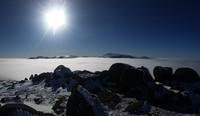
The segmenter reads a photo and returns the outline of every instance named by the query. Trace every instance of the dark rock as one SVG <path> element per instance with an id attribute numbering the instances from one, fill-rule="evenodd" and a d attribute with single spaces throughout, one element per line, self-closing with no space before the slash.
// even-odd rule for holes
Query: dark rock
<path id="1" fill-rule="evenodd" d="M 195 89 L 193 92 L 196 94 L 198 94 L 200 97 L 200 89 Z"/>
<path id="2" fill-rule="evenodd" d="M 54 115 L 49 113 L 45 113 L 37 111 L 31 107 L 24 104 L 7 104 L 1 107 L 0 108 L 0 114 L 3 116 L 31 116 L 29 115 L 33 116 L 37 115 L 38 116 L 54 116 Z"/>
<path id="3" fill-rule="evenodd" d="M 168 104 L 174 102 L 172 101 L 173 99 L 173 94 L 172 96 L 173 93 L 166 89 L 163 84 L 158 84 L 156 85 L 155 85 L 154 89 L 154 93 L 152 98 L 150 100 L 151 102 L 161 104 L 159 103 L 163 103 Z"/>
<path id="4" fill-rule="evenodd" d="M 18 96 L 14 96 L 16 97 L 5 97 L 0 100 L 1 103 L 22 103 L 22 99 Z"/>
<path id="5" fill-rule="evenodd" d="M 175 102 L 176 98 L 176 94 L 175 93 L 171 91 L 167 91 L 166 94 L 163 95 L 162 99 L 162 103 L 167 104 L 173 104 Z"/>
<path id="6" fill-rule="evenodd" d="M 119 84 L 120 80 L 121 77 L 124 71 L 128 68 L 132 67 L 132 66 L 127 64 L 121 63 L 116 63 L 112 65 L 109 69 L 109 76 L 110 78 L 109 79 L 113 82 Z"/>
<path id="7" fill-rule="evenodd" d="M 140 109 L 141 109 L 144 104 L 144 101 L 138 101 L 134 103 L 133 101 L 131 104 L 130 104 L 125 108 L 125 112 L 135 112 Z"/>
<path id="8" fill-rule="evenodd" d="M 173 79 L 177 80 L 175 81 L 188 82 L 189 83 L 200 82 L 200 78 L 197 72 L 194 70 L 190 68 L 178 68 L 175 72 L 173 76 Z"/>
<path id="9" fill-rule="evenodd" d="M 179 83 L 175 83 L 173 86 L 172 84 L 170 89 L 175 90 L 181 91 L 179 92 L 185 91 L 185 87 Z"/>
<path id="10" fill-rule="evenodd" d="M 188 105 L 192 105 L 192 102 L 190 98 L 189 93 L 188 91 L 184 91 L 179 93 L 178 94 L 178 99 L 180 102 L 180 104 Z"/>
<path id="11" fill-rule="evenodd" d="M 123 73 L 121 77 L 120 82 L 121 86 L 125 89 L 130 89 L 130 87 L 135 87 L 139 85 L 143 85 L 145 82 L 144 76 L 144 72 L 142 70 L 134 68 L 135 67 L 130 67 L 126 69 Z"/>
<path id="12" fill-rule="evenodd" d="M 92 94 L 85 89 L 81 86 L 80 85 L 76 87 L 74 87 L 73 91 L 68 100 L 67 107 L 66 115 L 69 116 L 100 116 L 108 116 L 108 114 L 105 108 L 99 100 L 98 97 L 93 94 Z"/>
<path id="13" fill-rule="evenodd" d="M 73 74 L 71 70 L 68 68 L 62 65 L 60 65 L 54 70 L 54 74 L 59 77 L 67 77 L 72 75 Z"/>
<path id="14" fill-rule="evenodd" d="M 32 77 L 32 81 L 33 83 L 40 82 L 47 78 L 51 78 L 52 77 L 52 73 L 41 73 L 40 75 L 36 76 L 33 78 Z"/>
<path id="15" fill-rule="evenodd" d="M 109 71 L 105 70 L 101 72 L 99 71 L 98 73 L 96 70 L 95 74 L 97 75 L 98 80 L 102 81 L 103 80 L 107 80 L 108 74 L 109 76 Z"/>
<path id="16" fill-rule="evenodd" d="M 109 108 L 114 109 L 117 104 L 121 102 L 121 100 L 119 96 L 115 93 L 110 92 L 106 91 L 102 91 L 97 94 L 97 95 L 100 100 L 103 104 L 108 106 Z"/>
<path id="17" fill-rule="evenodd" d="M 82 85 L 82 86 L 90 92 L 95 94 L 102 90 L 104 88 L 101 84 L 99 80 L 94 78 L 86 78 L 88 79 L 84 79 L 84 81 Z"/>
<path id="18" fill-rule="evenodd" d="M 41 104 L 43 102 L 43 98 L 39 97 L 38 98 L 34 98 L 35 103 L 37 104 Z"/>
<path id="19" fill-rule="evenodd" d="M 29 79 L 25 78 L 24 81 L 25 79 L 25 81 Z"/>
<path id="20" fill-rule="evenodd" d="M 170 80 L 173 74 L 173 69 L 169 67 L 166 67 L 156 66 L 153 71 L 154 77 L 155 77 L 155 81 L 159 82 L 163 82 L 162 83 L 168 80 Z"/>
<path id="21" fill-rule="evenodd" d="M 137 68 L 143 70 L 144 74 L 144 79 L 148 81 L 149 82 L 154 82 L 154 80 L 152 76 L 149 71 L 149 69 L 143 66 L 141 68 Z"/>
<path id="22" fill-rule="evenodd" d="M 18 83 L 22 84 L 26 82 L 25 80 L 18 81 L 20 82 Z"/>
<path id="23" fill-rule="evenodd" d="M 34 77 L 32 74 L 29 78 L 29 80 L 32 80 Z"/>

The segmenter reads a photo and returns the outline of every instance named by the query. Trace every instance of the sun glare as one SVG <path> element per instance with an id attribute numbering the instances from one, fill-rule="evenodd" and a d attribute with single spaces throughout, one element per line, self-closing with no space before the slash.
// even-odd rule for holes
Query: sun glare
<path id="1" fill-rule="evenodd" d="M 65 25 L 66 21 L 65 17 L 65 13 L 64 10 L 60 9 L 52 9 L 54 10 L 49 10 L 51 11 L 47 12 L 46 16 L 46 20 L 49 26 L 49 27 L 54 29 L 54 31 L 58 28 Z"/>

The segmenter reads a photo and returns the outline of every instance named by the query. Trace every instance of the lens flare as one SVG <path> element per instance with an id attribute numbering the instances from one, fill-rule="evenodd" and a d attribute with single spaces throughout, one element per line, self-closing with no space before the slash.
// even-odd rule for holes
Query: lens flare
<path id="1" fill-rule="evenodd" d="M 46 16 L 46 20 L 50 28 L 53 28 L 55 30 L 60 27 L 65 25 L 66 23 L 65 14 L 64 10 L 60 9 L 52 9 L 54 10 L 49 10 L 51 11 L 47 12 Z"/>

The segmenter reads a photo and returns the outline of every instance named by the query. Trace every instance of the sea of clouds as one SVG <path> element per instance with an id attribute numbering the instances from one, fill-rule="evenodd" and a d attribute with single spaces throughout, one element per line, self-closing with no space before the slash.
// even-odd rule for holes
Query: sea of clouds
<path id="1" fill-rule="evenodd" d="M 56 67 L 61 64 L 65 66 L 70 68 L 72 71 L 79 70 L 88 70 L 93 72 L 96 71 L 108 70 L 110 66 L 114 63 L 120 62 L 121 63 L 126 63 L 136 67 L 144 66 L 148 68 L 151 73 L 153 72 L 153 68 L 156 66 L 163 66 L 172 67 L 174 70 L 180 67 L 188 67 L 192 68 L 198 72 L 199 75 L 200 73 L 200 59 L 149 59 L 138 59 L 118 58 L 97 58 L 93 57 L 89 58 L 83 58 L 79 57 L 81 58 L 65 59 L 24 59 L 0 58 L 0 79 L 7 80 L 7 79 L 16 80 L 21 80 L 25 78 L 29 78 L 31 74 L 39 74 L 45 72 L 53 72 Z"/>

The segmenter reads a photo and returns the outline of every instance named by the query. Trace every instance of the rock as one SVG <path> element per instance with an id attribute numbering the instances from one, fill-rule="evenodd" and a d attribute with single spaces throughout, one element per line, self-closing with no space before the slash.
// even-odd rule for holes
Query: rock
<path id="1" fill-rule="evenodd" d="M 108 108 L 114 109 L 117 104 L 121 102 L 121 98 L 115 93 L 114 93 L 107 91 L 102 91 L 97 94 L 97 95 L 100 100 L 103 104 L 108 106 Z"/>
<path id="2" fill-rule="evenodd" d="M 173 76 L 173 79 L 177 81 L 185 82 L 192 83 L 196 82 L 200 82 L 200 78 L 197 72 L 194 70 L 190 68 L 178 68 L 175 72 Z"/>
<path id="3" fill-rule="evenodd" d="M 85 70 L 81 71 L 77 71 L 76 73 L 79 77 L 79 78 L 83 79 L 90 78 L 94 78 L 96 76 L 95 73 Z"/>
<path id="4" fill-rule="evenodd" d="M 98 93 L 100 91 L 102 91 L 100 90 L 104 88 L 101 84 L 99 80 L 94 78 L 87 78 L 86 80 L 85 78 L 82 86 L 90 92 L 93 93 Z"/>
<path id="5" fill-rule="evenodd" d="M 130 104 L 125 108 L 125 112 L 136 112 L 136 110 L 140 110 L 138 109 L 142 108 L 143 104 L 144 106 L 144 101 L 138 101 L 134 103 L 133 102 Z"/>
<path id="6" fill-rule="evenodd" d="M 52 109 L 53 109 L 55 113 L 59 115 L 60 114 L 64 112 L 65 108 L 65 107 L 61 105 L 64 104 L 64 98 L 61 98 L 57 101 L 56 102 Z"/>
<path id="7" fill-rule="evenodd" d="M 155 84 L 154 91 L 153 99 L 152 97 L 150 101 L 154 103 L 159 103 L 157 104 L 163 103 L 167 104 L 171 103 L 173 99 L 172 96 L 173 96 L 172 93 L 173 92 L 171 92 L 165 88 L 163 84 L 157 84 L 156 86 Z"/>
<path id="8" fill-rule="evenodd" d="M 179 92 L 178 95 L 178 99 L 180 103 L 181 104 L 188 105 L 192 105 L 192 102 L 190 98 L 189 93 L 188 91 L 182 91 L 184 92 Z"/>
<path id="9" fill-rule="evenodd" d="M 143 70 L 144 74 L 144 79 L 148 81 L 149 82 L 154 82 L 154 80 L 148 69 L 149 68 L 147 68 L 143 66 L 141 68 L 137 68 Z"/>
<path id="10" fill-rule="evenodd" d="M 200 96 L 200 89 L 196 89 L 192 91 L 194 92 L 194 93 Z"/>
<path id="11" fill-rule="evenodd" d="M 166 67 L 156 66 L 153 71 L 154 77 L 155 77 L 155 81 L 159 82 L 163 82 L 162 83 L 166 81 L 166 80 L 170 80 L 173 74 L 173 69 L 169 67 Z"/>
<path id="12" fill-rule="evenodd" d="M 0 100 L 1 103 L 22 103 L 22 100 L 18 95 L 14 97 L 5 97 Z"/>
<path id="13" fill-rule="evenodd" d="M 173 90 L 177 90 L 181 92 L 184 91 L 185 91 L 185 87 L 180 83 L 176 83 L 170 86 L 171 88 L 169 89 Z"/>
<path id="14" fill-rule="evenodd" d="M 35 103 L 37 104 L 41 104 L 43 102 L 43 98 L 39 97 L 35 98 L 34 99 Z"/>
<path id="15" fill-rule="evenodd" d="M 121 86 L 125 89 L 130 89 L 131 87 L 135 87 L 139 85 L 141 85 L 145 83 L 144 74 L 144 72 L 142 70 L 134 68 L 135 67 L 130 67 L 126 69 L 123 73 L 121 77 L 120 82 Z"/>
<path id="16" fill-rule="evenodd" d="M 54 70 L 54 74 L 59 77 L 65 77 L 69 76 L 73 74 L 71 70 L 68 68 L 62 65 L 60 65 Z"/>
<path id="17" fill-rule="evenodd" d="M 106 86 L 107 86 L 107 82 L 109 81 L 109 71 L 105 70 L 101 72 L 97 72 L 96 70 L 95 74 L 97 75 L 97 79 L 103 84 Z"/>
<path id="18" fill-rule="evenodd" d="M 18 81 L 20 82 L 18 83 L 22 84 L 26 82 L 25 80 Z"/>
<path id="19" fill-rule="evenodd" d="M 1 107 L 0 108 L 0 114 L 3 116 L 54 116 L 54 115 L 49 113 L 45 113 L 37 111 L 31 107 L 24 104 L 7 104 Z"/>
<path id="20" fill-rule="evenodd" d="M 32 77 L 32 82 L 34 83 L 38 83 L 48 78 L 51 78 L 52 77 L 52 73 L 43 73 L 39 74 L 39 75 L 34 77 L 33 79 Z"/>
<path id="21" fill-rule="evenodd" d="M 112 65 L 109 69 L 109 76 L 110 78 L 109 79 L 113 82 L 118 84 L 120 81 L 120 79 L 123 73 L 127 68 L 132 67 L 132 66 L 127 64 L 121 63 L 116 63 Z"/>
<path id="22" fill-rule="evenodd" d="M 29 78 L 29 80 L 32 80 L 34 77 L 32 74 Z"/>
<path id="23" fill-rule="evenodd" d="M 100 116 L 108 116 L 108 113 L 103 105 L 98 98 L 98 97 L 93 94 L 92 94 L 82 87 L 83 86 L 78 85 L 77 87 L 74 87 L 73 91 L 68 100 L 67 107 L 66 115 L 69 116 Z"/>

